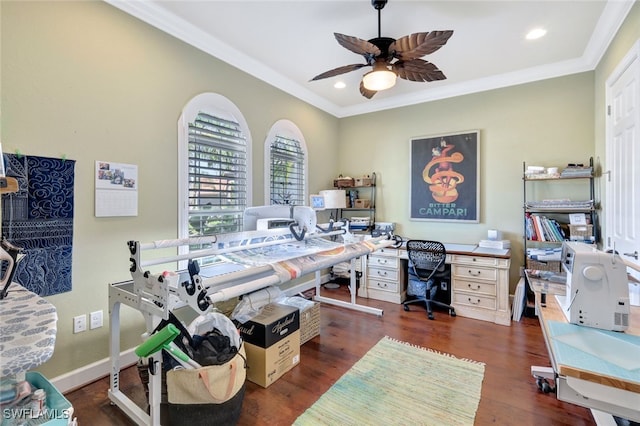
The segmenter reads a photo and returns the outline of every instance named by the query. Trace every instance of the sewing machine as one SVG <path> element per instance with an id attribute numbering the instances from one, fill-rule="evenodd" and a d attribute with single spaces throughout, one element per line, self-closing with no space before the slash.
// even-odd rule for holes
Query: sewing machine
<path id="1" fill-rule="evenodd" d="M 584 243 L 564 241 L 562 249 L 562 265 L 567 274 L 565 295 L 556 296 L 564 314 L 569 322 L 574 324 L 615 331 L 625 331 L 629 325 L 630 306 L 627 270 L 627 266 L 617 254 L 604 252 Z"/>
<path id="2" fill-rule="evenodd" d="M 590 408 L 597 424 L 614 424 L 611 415 L 640 422 L 640 361 L 637 356 L 640 350 L 640 307 L 630 307 L 627 271 L 628 265 L 617 254 L 600 251 L 587 244 L 575 242 L 564 242 L 561 257 L 566 276 L 566 286 L 562 293 L 546 299 L 546 305 L 541 304 L 541 298 L 536 298 L 536 307 L 552 367 L 531 366 L 531 372 L 543 392 L 555 392 L 557 399 Z M 527 275 L 534 288 L 545 289 L 543 280 Z"/>
<path id="3" fill-rule="evenodd" d="M 340 222 L 318 225 L 314 208 L 301 206 L 263 206 L 246 209 L 243 216 L 244 231 L 207 237 L 157 241 L 150 243 L 128 242 L 131 280 L 109 285 L 110 309 L 110 328 L 111 374 L 109 398 L 138 424 L 159 425 L 160 385 L 160 374 L 152 374 L 149 383 L 150 414 L 145 412 L 119 390 L 120 356 L 120 306 L 124 304 L 140 311 L 145 317 L 147 332 L 151 332 L 161 319 L 167 319 L 171 310 L 186 305 L 199 314 L 207 313 L 218 303 L 272 286 L 277 286 L 310 273 L 315 273 L 316 301 L 335 305 L 382 316 L 382 309 L 357 304 L 355 273 L 351 277 L 351 302 L 321 296 L 321 271 L 341 262 L 355 260 L 376 250 L 398 244 L 398 239 L 390 232 L 378 237 L 362 240 L 349 233 L 348 224 Z M 262 226 L 271 218 L 290 221 L 286 226 Z M 190 252 L 166 257 L 166 250 L 179 250 L 189 246 Z M 148 253 L 162 253 L 150 259 Z M 186 263 L 186 267 L 175 267 Z M 203 249 L 192 250 L 197 246 Z"/>

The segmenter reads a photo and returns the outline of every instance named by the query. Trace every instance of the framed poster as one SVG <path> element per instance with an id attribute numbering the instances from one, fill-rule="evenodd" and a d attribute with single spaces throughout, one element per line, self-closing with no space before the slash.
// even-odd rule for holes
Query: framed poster
<path id="1" fill-rule="evenodd" d="M 460 133 L 412 138 L 410 144 L 410 220 L 443 221 L 479 223 L 479 130 Z"/>

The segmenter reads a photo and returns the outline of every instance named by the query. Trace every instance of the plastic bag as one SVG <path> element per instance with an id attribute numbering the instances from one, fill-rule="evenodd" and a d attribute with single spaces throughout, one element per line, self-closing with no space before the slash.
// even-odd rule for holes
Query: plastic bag
<path id="1" fill-rule="evenodd" d="M 235 307 L 231 315 L 231 319 L 235 320 L 241 323 L 245 323 L 260 313 L 263 307 L 271 303 L 279 303 L 287 296 L 277 287 L 268 287 L 263 289 L 243 296 L 241 301 Z"/>

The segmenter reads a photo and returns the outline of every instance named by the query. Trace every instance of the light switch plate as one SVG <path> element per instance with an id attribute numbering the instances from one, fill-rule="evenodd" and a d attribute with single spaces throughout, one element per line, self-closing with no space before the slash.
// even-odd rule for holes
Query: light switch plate
<path id="1" fill-rule="evenodd" d="M 99 328 L 103 326 L 103 311 L 101 310 L 99 311 L 95 311 L 90 313 L 90 329 L 94 329 Z"/>
<path id="2" fill-rule="evenodd" d="M 87 327 L 87 322 L 86 315 L 80 315 L 73 318 L 73 333 L 78 333 L 86 331 Z"/>

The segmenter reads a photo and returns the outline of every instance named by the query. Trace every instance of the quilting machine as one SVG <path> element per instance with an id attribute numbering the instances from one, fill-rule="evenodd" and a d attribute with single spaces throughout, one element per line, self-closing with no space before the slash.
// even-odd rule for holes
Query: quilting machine
<path id="1" fill-rule="evenodd" d="M 357 304 L 355 274 L 351 276 L 351 301 L 347 302 L 321 296 L 321 271 L 341 262 L 352 261 L 381 248 L 399 244 L 400 240 L 390 232 L 381 236 L 361 241 L 349 232 L 347 221 L 317 225 L 315 211 L 309 207 L 267 206 L 247 209 L 244 214 L 244 224 L 247 231 L 207 237 L 155 241 L 150 243 L 128 241 L 131 280 L 109 285 L 111 336 L 110 340 L 111 366 L 109 398 L 138 424 L 157 425 L 160 421 L 160 374 L 150 375 L 149 390 L 150 414 L 145 412 L 119 390 L 120 354 L 120 306 L 124 304 L 140 311 L 145 319 L 147 332 L 151 333 L 160 321 L 169 317 L 169 312 L 180 307 L 188 306 L 200 315 L 215 308 L 215 304 L 271 286 L 277 286 L 310 273 L 315 273 L 316 300 L 381 316 L 382 310 Z M 257 223 L 265 216 L 277 218 L 278 227 L 257 230 Z M 195 246 L 203 248 L 180 254 L 180 249 Z M 283 219 L 289 220 L 288 227 L 282 227 Z M 169 250 L 179 254 L 164 255 Z M 155 257 L 143 256 L 153 252 Z"/>

